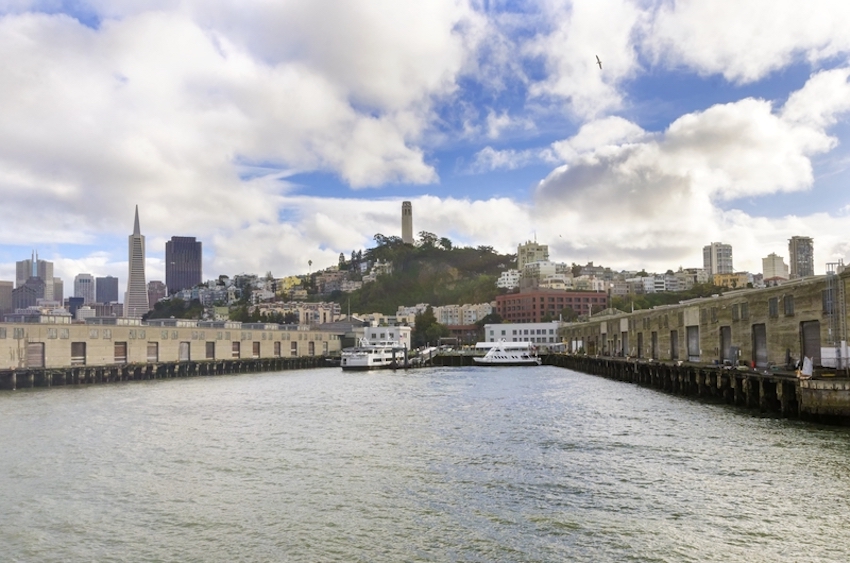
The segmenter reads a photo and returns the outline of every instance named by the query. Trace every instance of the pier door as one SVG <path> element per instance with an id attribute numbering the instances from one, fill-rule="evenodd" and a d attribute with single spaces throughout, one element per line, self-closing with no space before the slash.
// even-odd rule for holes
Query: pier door
<path id="1" fill-rule="evenodd" d="M 643 356 L 643 344 L 644 346 L 643 338 L 643 334 L 642 332 L 637 334 L 637 358 L 642 358 Z"/>
<path id="2" fill-rule="evenodd" d="M 44 343 L 27 343 L 26 367 L 31 368 L 44 368 Z"/>
<path id="3" fill-rule="evenodd" d="M 721 363 L 729 362 L 734 364 L 735 358 L 732 357 L 732 343 L 731 326 L 722 326 L 720 329 L 720 348 L 721 358 L 720 356 Z"/>
<path id="4" fill-rule="evenodd" d="M 651 353 L 650 357 L 653 359 L 658 359 L 658 333 L 654 331 L 651 334 Z"/>
<path id="5" fill-rule="evenodd" d="M 768 365 L 768 353 L 766 333 L 766 324 L 755 324 L 752 326 L 753 354 L 753 359 L 756 368 L 766 368 Z"/>
<path id="6" fill-rule="evenodd" d="M 699 326 L 688 326 L 686 328 L 688 361 L 695 362 L 700 362 L 700 349 Z"/>
<path id="7" fill-rule="evenodd" d="M 803 356 L 811 358 L 814 366 L 821 366 L 821 349 L 820 328 L 819 321 L 808 321 L 801 323 L 801 329 L 802 350 Z"/>
<path id="8" fill-rule="evenodd" d="M 674 330 L 670 332 L 670 356 L 671 360 L 678 360 L 679 356 L 679 335 L 678 330 Z"/>

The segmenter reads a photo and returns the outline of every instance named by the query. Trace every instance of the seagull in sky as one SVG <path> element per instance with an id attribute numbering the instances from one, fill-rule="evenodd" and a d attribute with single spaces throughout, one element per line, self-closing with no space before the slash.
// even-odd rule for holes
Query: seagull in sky
<path id="1" fill-rule="evenodd" d="M 596 60 L 598 65 L 601 70 L 602 68 L 602 64 L 600 59 L 597 54 L 596 56 Z"/>

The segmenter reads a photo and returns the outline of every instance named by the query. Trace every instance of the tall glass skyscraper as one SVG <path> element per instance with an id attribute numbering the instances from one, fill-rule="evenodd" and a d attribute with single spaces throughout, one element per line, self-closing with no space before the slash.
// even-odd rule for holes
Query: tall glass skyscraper
<path id="1" fill-rule="evenodd" d="M 193 288 L 202 282 L 202 244 L 193 237 L 185 237 L 175 236 L 166 242 L 165 255 L 165 267 L 166 277 L 165 281 L 169 294 L 173 294 L 181 290 Z"/>
<path id="2" fill-rule="evenodd" d="M 145 237 L 140 232 L 138 206 L 136 206 L 135 213 L 134 229 L 133 234 L 128 237 L 128 282 L 124 305 L 124 316 L 128 318 L 140 318 L 149 311 L 149 306 L 145 276 Z"/>

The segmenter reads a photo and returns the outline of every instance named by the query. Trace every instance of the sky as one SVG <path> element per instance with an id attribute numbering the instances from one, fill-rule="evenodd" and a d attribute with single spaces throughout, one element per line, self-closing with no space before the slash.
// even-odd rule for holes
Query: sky
<path id="1" fill-rule="evenodd" d="M 773 252 L 788 259 L 788 239 L 796 235 L 814 238 L 816 273 L 824 273 L 826 263 L 850 259 L 850 2 L 771 0 L 656 1 L 378 0 L 0 0 L 0 279 L 15 280 L 15 262 L 37 252 L 70 287 L 76 274 L 112 275 L 127 284 L 127 245 L 137 204 L 147 247 L 147 280 L 164 279 L 164 243 L 173 236 L 194 236 L 203 243 L 204 279 L 242 273 L 298 275 L 336 264 L 339 254 L 374 247 L 374 234 L 401 236 L 401 201 L 412 201 L 414 234 L 425 230 L 464 246 L 486 245 L 508 254 L 529 239 L 549 245 L 551 260 L 654 272 L 702 266 L 702 247 L 714 241 L 732 244 L 735 270 L 761 272 L 761 259 Z"/>

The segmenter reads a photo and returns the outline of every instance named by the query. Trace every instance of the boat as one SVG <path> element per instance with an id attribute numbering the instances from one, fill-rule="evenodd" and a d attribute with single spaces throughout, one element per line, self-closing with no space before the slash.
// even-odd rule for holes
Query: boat
<path id="1" fill-rule="evenodd" d="M 342 350 L 340 361 L 340 365 L 343 371 L 370 370 L 402 367 L 405 359 L 405 347 L 397 341 L 386 340 L 371 342 L 365 338 L 361 338 L 357 346 Z"/>
<path id="2" fill-rule="evenodd" d="M 537 349 L 533 343 L 529 342 L 507 342 L 503 340 L 495 343 L 491 342 L 478 343 L 475 348 L 490 348 L 483 357 L 475 357 L 474 361 L 477 365 L 488 366 L 541 366 L 542 360 L 537 354 Z"/>

